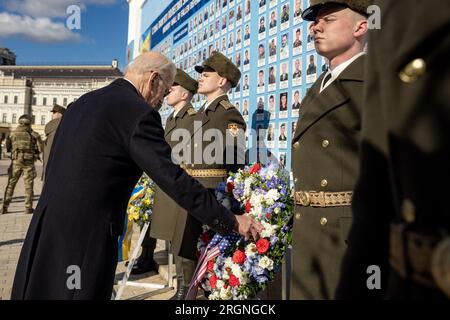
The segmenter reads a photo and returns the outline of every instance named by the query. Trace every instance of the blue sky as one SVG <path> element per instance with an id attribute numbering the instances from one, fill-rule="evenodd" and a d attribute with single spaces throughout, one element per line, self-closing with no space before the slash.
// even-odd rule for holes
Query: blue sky
<path id="1" fill-rule="evenodd" d="M 17 64 L 28 63 L 75 63 L 110 63 L 115 57 L 119 62 L 119 67 L 123 68 L 125 64 L 128 29 L 128 3 L 124 0 L 0 0 L 0 47 L 7 47 L 17 55 Z M 76 4 L 80 10 L 81 30 L 69 30 L 65 24 L 68 18 L 67 9 L 71 4 Z"/>

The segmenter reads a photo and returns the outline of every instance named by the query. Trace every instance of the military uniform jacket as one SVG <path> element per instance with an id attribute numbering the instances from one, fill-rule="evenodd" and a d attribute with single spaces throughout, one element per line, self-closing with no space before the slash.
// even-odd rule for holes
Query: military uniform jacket
<path id="1" fill-rule="evenodd" d="M 18 160 L 27 162 L 29 164 L 34 165 L 34 162 L 37 158 L 42 150 L 42 140 L 39 134 L 31 129 L 31 127 L 23 125 L 19 125 L 11 134 L 6 141 L 6 148 L 8 152 L 11 152 L 11 156 L 12 160 Z"/>
<path id="2" fill-rule="evenodd" d="M 154 204 L 150 234 L 153 238 L 171 241 L 172 239 L 176 224 L 178 215 L 183 214 L 185 220 L 187 215 L 186 211 L 178 205 L 165 193 L 157 186 L 154 198 Z M 195 113 L 193 106 L 189 103 L 178 112 L 175 117 L 173 113 L 168 117 L 165 128 L 165 139 L 171 148 L 182 142 L 176 138 L 171 136 L 175 129 L 184 129 L 189 130 L 194 119 Z M 190 132 L 188 137 L 190 138 Z"/>
<path id="3" fill-rule="evenodd" d="M 228 172 L 235 172 L 245 164 L 245 136 L 246 124 L 241 114 L 229 101 L 228 97 L 225 95 L 218 98 L 211 103 L 205 111 L 199 111 L 194 118 L 194 122 L 190 130 L 192 139 L 188 147 L 191 153 L 191 163 L 185 166 L 189 169 L 224 169 Z M 206 188 L 215 189 L 220 182 L 226 181 L 226 178 L 197 178 Z M 214 162 L 209 165 L 206 161 L 206 155 L 215 154 L 214 152 L 210 152 L 214 146 L 219 146 L 218 151 L 220 153 L 218 158 L 220 162 Z M 210 130 L 217 130 L 221 135 L 223 139 L 221 144 L 214 144 L 209 136 L 208 132 L 216 132 Z M 236 130 L 240 130 L 242 145 L 235 144 L 236 138 L 231 135 Z M 227 153 L 232 156 L 232 159 L 227 159 Z"/>
<path id="4" fill-rule="evenodd" d="M 359 171 L 358 153 L 360 140 L 361 118 L 363 95 L 363 84 L 364 56 L 358 58 L 341 73 L 339 77 L 319 94 L 320 87 L 325 74 L 320 77 L 309 91 L 301 105 L 300 119 L 292 143 L 292 163 L 295 191 L 338 192 L 353 191 Z M 333 298 L 339 275 L 339 269 L 341 258 L 346 247 L 347 234 L 350 227 L 352 214 L 350 206 L 319 208 L 296 206 L 295 211 L 293 238 L 293 256 L 292 299 L 329 299 Z"/>
<path id="5" fill-rule="evenodd" d="M 417 2 L 413 7 L 408 0 L 375 1 L 383 13 L 382 29 L 370 31 L 369 35 L 370 46 L 367 59 L 367 92 L 363 117 L 361 157 L 361 172 L 354 196 L 354 224 L 350 233 L 348 250 L 343 264 L 342 275 L 337 295 L 341 299 L 352 299 L 385 298 L 390 299 L 437 300 L 444 299 L 443 291 L 437 288 L 438 278 L 433 279 L 434 285 L 424 285 L 418 282 L 410 270 L 405 276 L 400 276 L 390 266 L 390 227 L 392 223 L 403 228 L 403 240 L 400 244 L 399 252 L 407 247 L 424 255 L 408 256 L 407 267 L 411 261 L 420 262 L 430 247 L 418 237 L 414 242 L 408 235 L 409 231 L 431 236 L 450 235 L 450 219 L 448 199 L 448 189 L 445 185 L 450 179 L 450 119 L 448 115 L 450 108 L 449 86 L 450 80 L 450 65 L 447 58 L 450 54 L 449 17 L 450 3 L 437 1 Z M 381 268 L 381 290 L 368 290 L 366 284 L 367 277 L 366 268 L 374 264 Z M 442 266 L 448 273 L 450 269 L 448 263 L 450 254 L 447 249 L 447 264 Z M 448 275 L 446 281 L 441 281 L 441 285 L 450 286 Z M 422 270 L 429 270 L 431 263 Z"/>
<path id="6" fill-rule="evenodd" d="M 211 142 L 201 138 L 204 134 L 206 138 L 209 129 L 217 129 L 224 138 L 224 143 L 218 152 L 223 154 L 224 163 L 219 163 L 207 164 L 204 162 L 189 164 L 185 165 L 189 169 L 200 170 L 217 169 L 225 169 L 227 173 L 236 171 L 244 166 L 245 160 L 245 134 L 246 124 L 240 113 L 229 101 L 228 97 L 224 95 L 213 101 L 204 112 L 199 111 L 196 115 L 191 129 L 192 135 L 192 140 L 189 147 L 191 151 L 191 160 L 195 160 L 193 154 L 202 155 L 211 148 Z M 177 223 L 177 228 L 175 232 L 172 245 L 174 254 L 193 260 L 196 259 L 197 241 L 202 229 L 202 223 L 197 219 L 189 215 L 184 223 Z M 213 177 L 209 178 L 195 178 L 204 186 L 210 189 L 210 193 L 214 195 L 214 190 L 220 182 L 226 181 L 227 177 Z M 244 145 L 240 146 L 232 145 L 226 143 L 226 136 L 235 129 L 241 129 L 244 136 L 242 141 Z M 227 163 L 226 154 L 228 152 L 234 157 L 233 161 Z"/>
<path id="7" fill-rule="evenodd" d="M 54 136 L 59 125 L 61 118 L 57 118 L 59 119 L 54 119 L 49 122 L 45 127 L 44 131 L 46 136 L 46 139 L 44 143 L 43 161 L 44 167 L 43 165 L 43 170 L 42 177 L 45 177 L 45 170 L 49 157 L 49 156 L 53 142 Z"/>
<path id="8" fill-rule="evenodd" d="M 235 224 L 235 217 L 217 202 L 213 196 L 171 160 L 171 149 L 164 139 L 164 134 L 159 113 L 149 106 L 132 84 L 123 79 L 118 79 L 106 87 L 86 94 L 79 98 L 64 115 L 55 136 L 43 190 L 29 227 L 19 260 L 12 292 L 12 299 L 110 299 L 113 286 L 117 261 L 118 237 L 122 232 L 129 198 L 134 187 L 144 170 L 159 187 L 191 214 L 222 234 L 230 233 Z M 81 289 L 69 289 L 67 283 L 69 275 L 67 271 L 69 266 L 78 266 L 81 273 Z"/>

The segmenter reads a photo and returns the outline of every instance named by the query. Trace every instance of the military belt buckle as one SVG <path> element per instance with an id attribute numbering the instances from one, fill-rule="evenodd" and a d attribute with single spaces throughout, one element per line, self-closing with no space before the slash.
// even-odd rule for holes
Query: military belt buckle
<path id="1" fill-rule="evenodd" d="M 310 197 L 309 192 L 303 191 L 301 191 L 297 193 L 297 197 L 298 203 L 302 206 L 306 207 L 310 206 L 311 202 L 311 201 Z"/>

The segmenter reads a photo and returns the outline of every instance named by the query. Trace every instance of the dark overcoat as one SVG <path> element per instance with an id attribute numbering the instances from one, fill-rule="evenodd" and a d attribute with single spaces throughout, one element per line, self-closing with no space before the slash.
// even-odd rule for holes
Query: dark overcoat
<path id="1" fill-rule="evenodd" d="M 164 134 L 159 113 L 149 106 L 131 83 L 120 78 L 106 87 L 89 93 L 79 98 L 65 114 L 56 133 L 47 169 L 45 184 L 33 217 L 20 255 L 12 292 L 12 299 L 110 299 L 112 291 L 117 260 L 118 237 L 122 232 L 128 201 L 132 191 L 143 171 L 171 197 L 200 221 L 223 233 L 230 232 L 235 224 L 235 218 L 230 212 L 218 204 L 208 191 L 171 161 L 171 149 L 164 139 Z"/>

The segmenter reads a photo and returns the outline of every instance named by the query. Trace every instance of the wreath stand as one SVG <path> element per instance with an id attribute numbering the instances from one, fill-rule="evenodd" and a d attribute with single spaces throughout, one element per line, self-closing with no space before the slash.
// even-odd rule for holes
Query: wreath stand
<path id="1" fill-rule="evenodd" d="M 140 287 L 150 289 L 156 289 L 145 295 L 146 297 L 151 296 L 169 291 L 174 289 L 173 284 L 172 265 L 173 267 L 173 257 L 169 249 L 168 260 L 168 280 L 166 284 L 145 283 L 128 281 L 131 271 L 135 263 L 138 256 L 138 253 L 150 224 L 150 222 L 146 222 L 143 227 L 140 234 L 138 241 L 134 249 L 130 260 L 122 280 L 118 282 L 119 288 L 115 297 L 113 295 L 113 300 L 120 300 L 124 290 L 125 286 Z"/>

